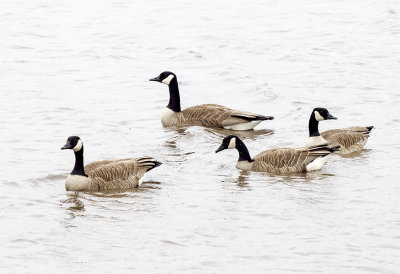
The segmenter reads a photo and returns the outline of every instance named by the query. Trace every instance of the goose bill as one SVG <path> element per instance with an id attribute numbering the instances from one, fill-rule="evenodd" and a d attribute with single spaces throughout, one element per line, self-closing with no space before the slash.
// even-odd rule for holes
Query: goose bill
<path id="1" fill-rule="evenodd" d="M 216 153 L 217 153 L 225 149 L 226 148 L 221 145 L 215 152 Z"/>
<path id="2" fill-rule="evenodd" d="M 159 76 L 156 77 L 148 79 L 150 80 L 148 81 L 154 81 L 161 82 L 161 78 L 160 80 Z"/>
<path id="3" fill-rule="evenodd" d="M 328 115 L 326 119 L 338 119 L 329 113 L 328 114 Z"/>
<path id="4" fill-rule="evenodd" d="M 72 149 L 72 147 L 70 143 L 69 142 L 67 143 L 62 147 L 61 146 L 61 150 L 68 149 Z"/>

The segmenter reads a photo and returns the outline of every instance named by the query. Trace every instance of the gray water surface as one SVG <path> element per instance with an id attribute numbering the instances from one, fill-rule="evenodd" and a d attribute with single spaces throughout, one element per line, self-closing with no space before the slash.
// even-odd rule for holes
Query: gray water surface
<path id="1" fill-rule="evenodd" d="M 294 1 L 178 1 L 33 1 L 0 1 L 0 72 L 0 142 L 1 146 L 0 187 L 0 273 L 97 273 L 101 272 L 128 273 L 398 273 L 400 266 L 399 108 L 400 104 L 400 6 L 398 1 L 385 0 L 325 1 L 310 0 Z M 164 70 L 176 72 L 180 85 L 182 108 L 203 103 L 214 103 L 276 117 L 274 121 L 262 122 L 255 131 L 241 134 L 252 156 L 269 148 L 303 146 L 307 143 L 309 114 L 315 106 L 326 107 L 339 120 L 322 122 L 320 130 L 352 126 L 375 126 L 364 151 L 351 157 L 333 156 L 322 170 L 305 174 L 275 175 L 235 170 L 237 151 L 214 152 L 229 131 L 190 127 L 177 130 L 162 128 L 160 121 L 161 112 L 169 100 L 166 85 L 147 81 Z M 165 163 L 148 173 L 145 184 L 138 189 L 98 193 L 68 193 L 64 186 L 66 176 L 73 169 L 74 153 L 60 150 L 69 135 L 79 135 L 85 144 L 85 162 L 149 155 Z"/>

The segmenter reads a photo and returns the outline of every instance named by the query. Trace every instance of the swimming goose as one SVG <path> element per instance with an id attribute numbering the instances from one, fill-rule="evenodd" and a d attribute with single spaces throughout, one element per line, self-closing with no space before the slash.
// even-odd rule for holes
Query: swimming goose
<path id="1" fill-rule="evenodd" d="M 115 189 L 134 188 L 139 185 L 139 181 L 146 172 L 162 164 L 150 157 L 144 157 L 136 159 L 131 158 L 116 160 L 110 160 L 98 161 L 90 163 L 84 167 L 83 155 L 84 149 L 81 139 L 77 136 L 69 136 L 65 145 L 60 149 L 72 149 L 75 154 L 75 164 L 74 168 L 67 178 L 65 184 L 66 190 L 72 191 L 89 190 L 102 190 Z"/>
<path id="2" fill-rule="evenodd" d="M 239 158 L 235 168 L 248 171 L 255 171 L 275 173 L 282 173 L 303 172 L 321 169 L 324 163 L 324 157 L 339 149 L 339 146 L 330 147 L 330 144 L 326 144 L 317 146 L 297 148 L 278 148 L 265 151 L 258 154 L 253 158 L 251 158 L 248 149 L 240 138 L 234 135 L 229 135 L 224 138 L 220 147 L 216 151 L 216 153 L 226 149 L 237 149 L 239 153 Z"/>
<path id="3" fill-rule="evenodd" d="M 224 106 L 213 104 L 204 104 L 191 107 L 181 110 L 179 89 L 176 74 L 166 71 L 154 78 L 149 80 L 163 83 L 169 86 L 170 99 L 168 104 L 162 115 L 161 120 L 163 127 L 176 126 L 199 126 L 223 128 L 233 130 L 248 130 L 252 129 L 262 121 L 265 120 L 272 120 L 273 116 L 266 116 L 238 110 L 231 109 Z"/>
<path id="4" fill-rule="evenodd" d="M 310 137 L 307 146 L 312 146 L 326 143 L 328 142 L 334 145 L 339 145 L 340 149 L 336 153 L 343 155 L 362 150 L 366 143 L 368 139 L 370 131 L 372 130 L 373 126 L 366 127 L 362 127 L 358 126 L 340 129 L 335 129 L 329 130 L 319 133 L 318 126 L 319 121 L 331 119 L 337 119 L 330 114 L 327 109 L 323 108 L 315 108 L 311 114 L 309 122 L 309 129 Z"/>
<path id="5" fill-rule="evenodd" d="M 333 144 L 340 145 L 340 150 L 336 153 L 343 155 L 349 154 L 355 152 L 362 150 L 366 144 L 369 136 L 370 131 L 372 130 L 373 126 L 362 127 L 357 125 L 356 127 L 352 127 L 340 129 L 334 129 L 325 131 L 321 133 L 322 137 Z"/>

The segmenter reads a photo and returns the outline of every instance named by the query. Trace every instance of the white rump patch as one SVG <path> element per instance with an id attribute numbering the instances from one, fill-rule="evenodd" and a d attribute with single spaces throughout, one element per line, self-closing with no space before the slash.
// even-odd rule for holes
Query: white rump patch
<path id="1" fill-rule="evenodd" d="M 229 143 L 228 148 L 228 149 L 232 149 L 236 148 L 236 138 L 234 137 L 232 138 L 231 139 Z"/>
<path id="2" fill-rule="evenodd" d="M 308 171 L 312 171 L 321 169 L 324 164 L 326 159 L 325 158 L 327 157 L 319 157 L 317 158 L 306 166 L 306 170 Z"/>
<path id="3" fill-rule="evenodd" d="M 317 121 L 321 121 L 325 120 L 320 114 L 318 111 L 314 111 L 314 114 Z"/>
<path id="4" fill-rule="evenodd" d="M 223 127 L 226 129 L 235 130 L 248 130 L 252 129 L 260 123 L 262 122 L 260 121 L 250 121 L 252 122 L 243 123 L 232 125 L 227 126 Z"/>
<path id="5" fill-rule="evenodd" d="M 82 148 L 83 144 L 81 140 L 79 140 L 75 147 L 73 149 L 74 152 L 78 152 Z"/>
<path id="6" fill-rule="evenodd" d="M 165 85 L 169 85 L 171 81 L 174 77 L 175 76 L 171 74 L 163 80 L 162 79 L 162 83 L 167 84 Z"/>

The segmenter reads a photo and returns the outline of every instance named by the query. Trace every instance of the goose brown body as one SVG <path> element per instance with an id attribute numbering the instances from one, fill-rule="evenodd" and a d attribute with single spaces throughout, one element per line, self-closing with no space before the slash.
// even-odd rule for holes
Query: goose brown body
<path id="1" fill-rule="evenodd" d="M 364 127 L 356 126 L 357 127 L 352 127 L 340 129 L 334 129 L 325 131 L 321 133 L 322 137 L 329 142 L 335 145 L 340 145 L 340 150 L 336 152 L 343 155 L 348 154 L 362 150 L 366 144 L 369 137 L 369 134 L 373 127 L 372 126 L 368 127 Z"/>
<path id="2" fill-rule="evenodd" d="M 107 160 L 92 162 L 85 166 L 85 173 L 89 176 L 90 182 L 81 186 L 83 189 L 90 190 L 103 190 L 116 189 L 135 188 L 139 186 L 139 181 L 147 171 L 155 167 L 157 163 L 151 158 L 147 157 L 138 159 L 132 158 L 117 160 Z"/>
<path id="3" fill-rule="evenodd" d="M 290 173 L 310 171 L 321 169 L 325 161 L 325 157 L 338 149 L 338 145 L 333 147 L 329 144 L 315 146 L 296 148 L 277 148 L 261 152 L 253 158 L 251 158 L 247 148 L 241 139 L 234 135 L 229 135 L 224 138 L 220 147 L 215 152 L 219 152 L 226 149 L 237 149 L 239 153 L 239 158 L 236 167 L 243 170 L 250 171 L 256 171 L 274 173 Z"/>
<path id="4" fill-rule="evenodd" d="M 256 171 L 264 171 L 272 173 L 288 173 L 303 172 L 308 171 L 307 166 L 314 161 L 319 158 L 325 157 L 335 151 L 337 147 L 333 148 L 328 145 L 324 145 L 320 146 L 313 147 L 291 148 L 278 148 L 265 151 L 258 154 L 254 157 L 254 162 L 252 162 L 251 170 Z"/>

